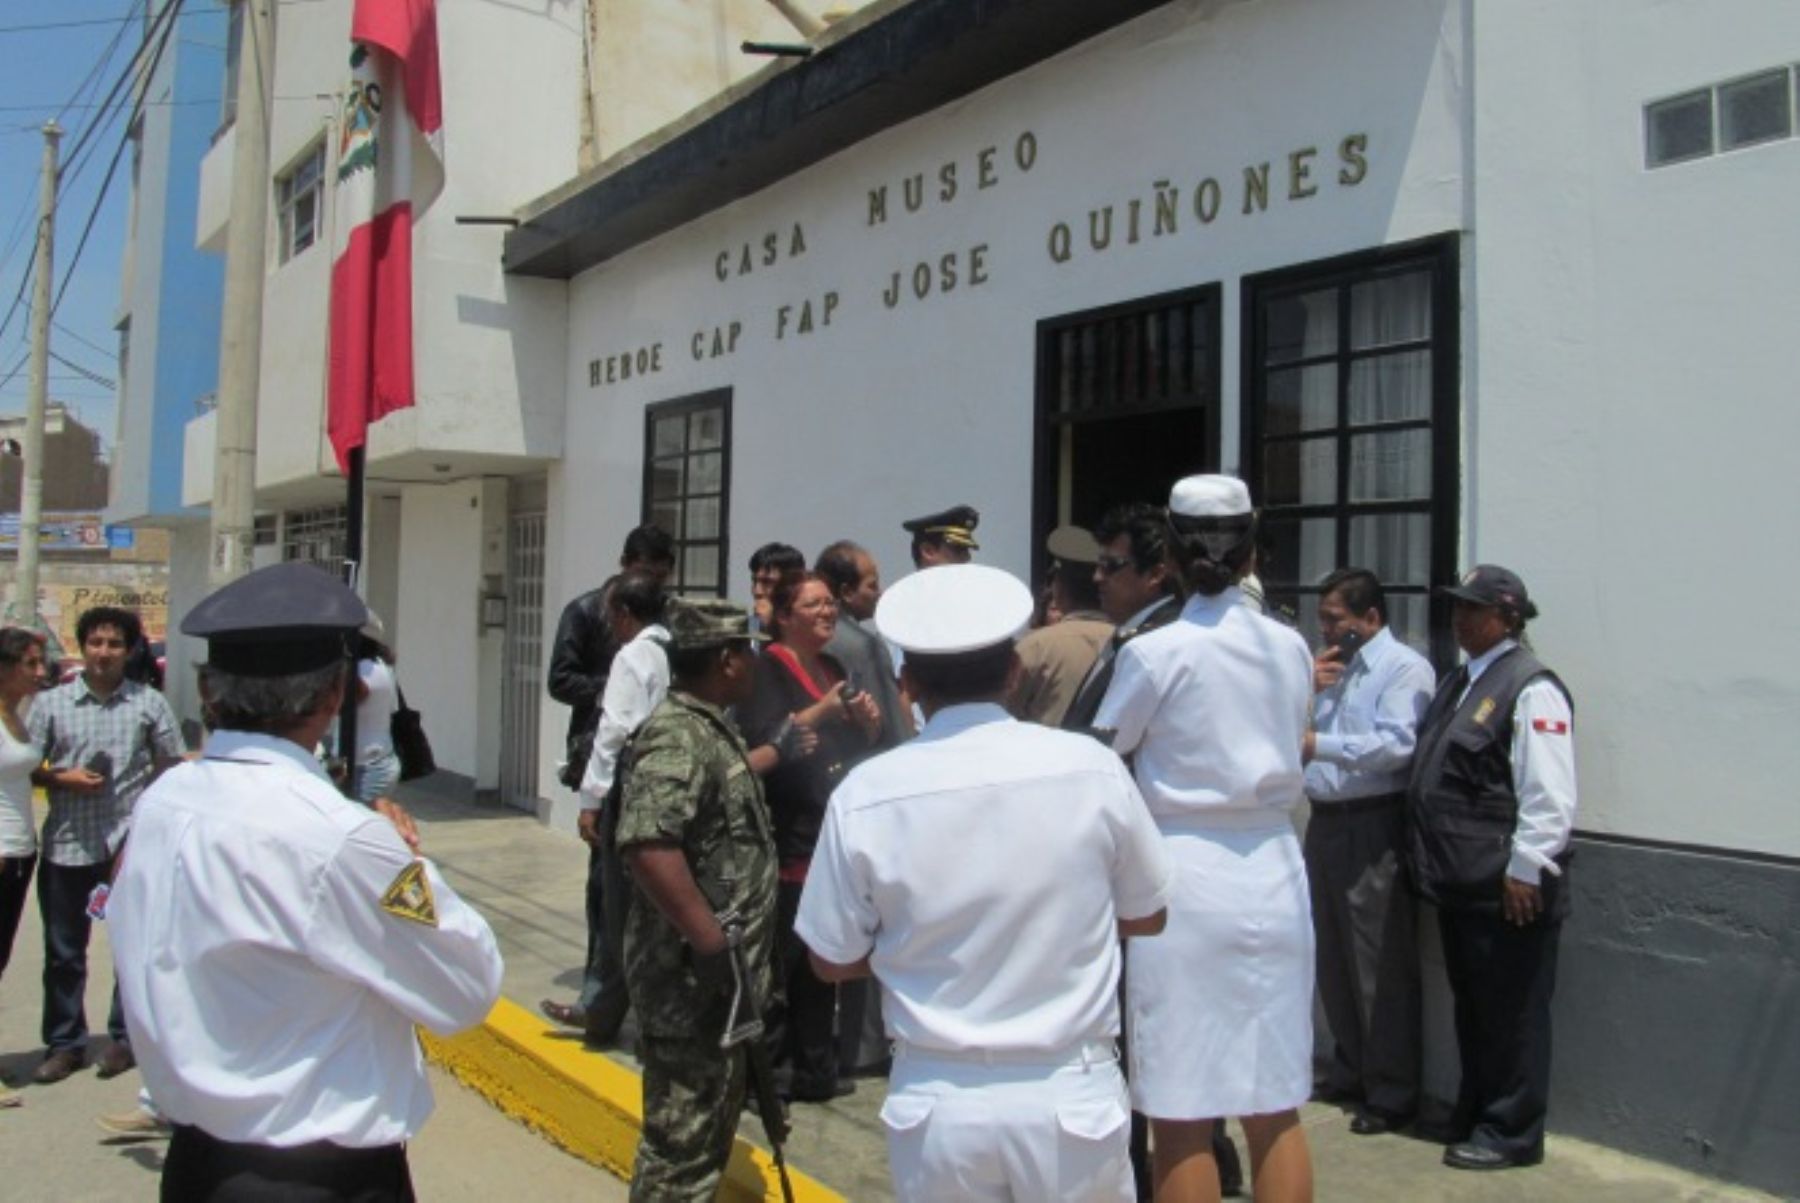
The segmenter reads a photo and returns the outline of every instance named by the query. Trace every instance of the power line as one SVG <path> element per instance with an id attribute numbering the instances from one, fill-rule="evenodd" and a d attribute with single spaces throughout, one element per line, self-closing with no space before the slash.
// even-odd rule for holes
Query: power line
<path id="1" fill-rule="evenodd" d="M 136 13 L 129 13 L 123 16 L 80 18 L 58 21 L 25 23 L 0 27 L 0 35 L 18 33 L 37 32 L 128 23 L 138 18 Z M 272 0 L 275 4 L 283 6 L 318 3 L 323 0 Z"/>
<path id="2" fill-rule="evenodd" d="M 89 339 L 59 321 L 54 321 L 53 325 L 66 335 L 90 349 L 107 357 L 116 363 L 119 357 L 116 348 L 110 349 Z"/>
<path id="3" fill-rule="evenodd" d="M 106 388 L 114 389 L 118 387 L 116 381 L 105 376 L 67 358 L 53 350 L 49 352 L 50 357 L 76 373 L 76 378 L 82 378 Z"/>

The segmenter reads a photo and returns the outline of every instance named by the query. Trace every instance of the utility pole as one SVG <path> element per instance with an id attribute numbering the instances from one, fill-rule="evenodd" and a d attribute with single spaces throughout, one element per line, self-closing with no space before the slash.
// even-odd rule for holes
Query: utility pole
<path id="1" fill-rule="evenodd" d="M 18 623 L 24 627 L 35 628 L 38 622 L 38 588 L 42 510 L 44 441 L 48 383 L 48 357 L 51 319 L 54 227 L 58 188 L 60 127 L 53 119 L 42 127 L 44 142 L 40 186 L 40 216 L 35 250 L 33 300 L 31 315 L 27 415 L 22 451 L 22 488 L 20 526 L 18 537 Z"/>
<path id="2" fill-rule="evenodd" d="M 216 459 L 210 521 L 211 547 L 210 580 L 216 588 L 247 572 L 253 549 L 257 420 L 265 268 L 265 236 L 270 188 L 268 118 L 272 100 L 274 29 L 272 0 L 241 0 L 244 24 L 238 71 L 231 194 L 221 332 L 218 404 L 215 413 Z"/>

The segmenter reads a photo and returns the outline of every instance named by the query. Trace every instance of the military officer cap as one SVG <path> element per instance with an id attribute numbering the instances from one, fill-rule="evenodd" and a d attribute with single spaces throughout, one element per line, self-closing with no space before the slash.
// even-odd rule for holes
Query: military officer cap
<path id="1" fill-rule="evenodd" d="M 355 592 L 321 568 L 302 562 L 287 562 L 255 570 L 209 594 L 180 623 L 182 633 L 208 640 L 208 664 L 224 672 L 251 677 L 288 676 L 322 669 L 347 659 L 352 638 L 369 618 L 369 611 Z"/>
<path id="2" fill-rule="evenodd" d="M 1071 524 L 1065 524 L 1052 531 L 1046 540 L 1046 550 L 1054 560 L 1067 564 L 1095 566 L 1101 557 L 1099 544 L 1087 529 Z"/>
<path id="3" fill-rule="evenodd" d="M 1476 565 L 1464 574 L 1457 585 L 1441 587 L 1438 592 L 1455 599 L 1476 605 L 1496 607 L 1513 612 L 1526 619 L 1536 618 L 1538 611 L 1530 599 L 1522 579 L 1509 569 L 1499 565 Z"/>
<path id="4" fill-rule="evenodd" d="M 988 566 L 968 564 L 944 566 L 906 576 L 886 591 L 877 606 L 876 623 L 883 636 L 903 649 L 910 656 L 947 656 L 975 652 L 1010 643 L 1027 625 L 1035 604 L 1030 589 L 1010 573 Z"/>
<path id="5" fill-rule="evenodd" d="M 972 506 L 960 504 L 943 511 L 902 522 L 902 528 L 916 536 L 936 538 L 950 545 L 979 551 L 979 545 L 972 535 L 981 520 L 978 511 Z"/>
<path id="6" fill-rule="evenodd" d="M 670 645 L 675 651 L 725 646 L 734 642 L 767 641 L 768 634 L 750 629 L 748 612 L 742 606 L 724 599 L 678 599 L 671 602 L 663 624 L 670 634 Z"/>

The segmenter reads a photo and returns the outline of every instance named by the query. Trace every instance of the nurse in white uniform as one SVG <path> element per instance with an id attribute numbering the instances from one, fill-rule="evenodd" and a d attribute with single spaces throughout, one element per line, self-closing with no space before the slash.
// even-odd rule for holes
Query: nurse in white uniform
<path id="1" fill-rule="evenodd" d="M 1138 782 L 1177 869 L 1165 934 L 1133 948 L 1126 969 L 1133 1105 L 1151 1119 L 1156 1198 L 1164 1203 L 1219 1199 L 1220 1186 L 1209 1142 L 1217 1118 L 1239 1117 L 1249 1138 L 1256 1198 L 1262 1203 L 1311 1200 L 1311 1161 L 1296 1111 L 1311 1090 L 1313 939 L 1305 868 L 1290 815 L 1303 796 L 1302 746 L 1310 701 L 1311 658 L 1300 635 L 1244 606 L 1238 583 L 1253 567 L 1255 517 L 1243 482 L 1224 476 L 1193 476 L 1176 483 L 1170 499 L 1170 551 L 1191 597 L 1178 620 L 1122 646 L 1116 673 L 1094 722 L 1134 764 Z"/>
<path id="2" fill-rule="evenodd" d="M 896 1196 L 904 1201 L 1045 1200 L 1126 1203 L 1133 1198 L 1126 1092 L 1117 1063 L 1119 938 L 1152 936 L 1161 926 L 1171 870 L 1159 833 L 1119 758 L 1087 736 L 1017 722 L 1002 706 L 1019 672 L 1012 641 L 1031 615 L 1032 595 L 1022 582 L 998 569 L 960 564 L 914 574 L 887 591 L 876 614 L 883 633 L 906 649 L 905 682 L 929 717 L 917 738 L 853 769 L 831 798 L 795 924 L 821 977 L 842 980 L 872 973 L 882 987 L 882 1013 L 896 1048 L 889 1093 L 882 1111 Z"/>

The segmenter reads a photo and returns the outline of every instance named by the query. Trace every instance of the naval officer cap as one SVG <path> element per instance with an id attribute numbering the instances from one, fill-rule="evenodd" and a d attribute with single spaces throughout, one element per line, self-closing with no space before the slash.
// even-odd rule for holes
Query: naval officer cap
<path id="1" fill-rule="evenodd" d="M 213 592 L 192 609 L 179 626 L 184 634 L 208 641 L 208 665 L 234 675 L 257 677 L 289 676 L 325 668 L 348 658 L 351 639 L 370 617 L 366 605 L 353 591 L 324 570 L 305 562 L 287 562 L 255 570 Z"/>
<path id="2" fill-rule="evenodd" d="M 888 588 L 877 605 L 876 624 L 883 636 L 904 650 L 908 656 L 948 656 L 979 651 L 1010 643 L 1029 621 L 1035 602 L 1026 584 L 1004 571 L 987 565 L 945 565 L 909 575 Z"/>
<path id="3" fill-rule="evenodd" d="M 981 520 L 978 511 L 970 505 L 959 504 L 940 512 L 902 522 L 902 528 L 916 536 L 936 537 L 948 545 L 980 550 L 972 534 Z"/>

